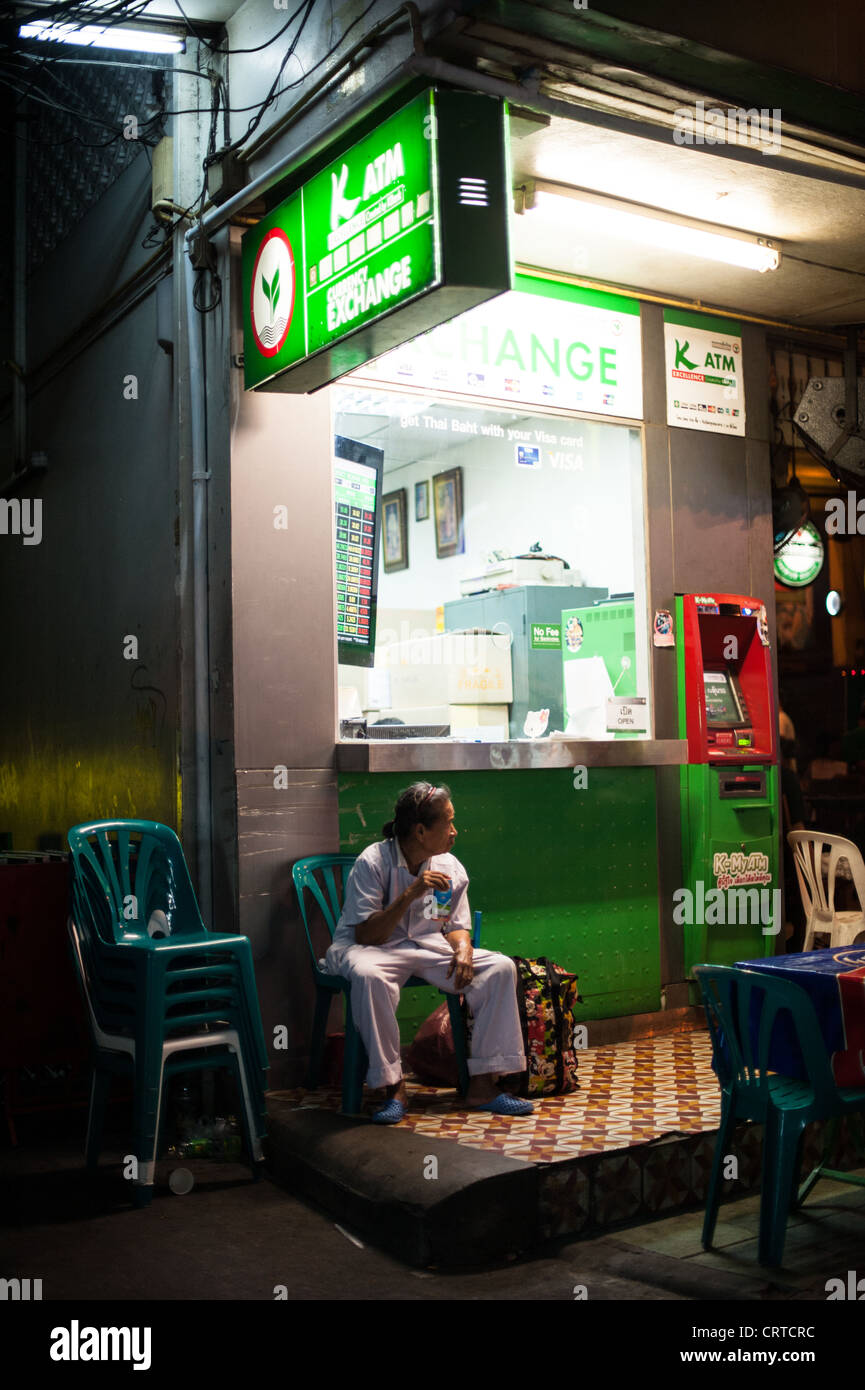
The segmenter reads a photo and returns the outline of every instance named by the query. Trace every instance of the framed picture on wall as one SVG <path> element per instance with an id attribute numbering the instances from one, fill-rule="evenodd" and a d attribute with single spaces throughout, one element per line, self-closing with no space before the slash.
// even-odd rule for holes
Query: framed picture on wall
<path id="1" fill-rule="evenodd" d="M 463 508 L 463 479 L 461 466 L 433 476 L 433 497 L 435 521 L 436 558 L 445 558 L 464 553 Z"/>
<path id="2" fill-rule="evenodd" d="M 415 520 L 418 522 L 428 519 L 430 514 L 429 493 L 429 480 L 420 481 L 415 483 Z"/>
<path id="3" fill-rule="evenodd" d="M 407 511 L 407 490 L 403 488 L 383 496 L 382 509 L 383 569 L 387 573 L 408 569 Z"/>

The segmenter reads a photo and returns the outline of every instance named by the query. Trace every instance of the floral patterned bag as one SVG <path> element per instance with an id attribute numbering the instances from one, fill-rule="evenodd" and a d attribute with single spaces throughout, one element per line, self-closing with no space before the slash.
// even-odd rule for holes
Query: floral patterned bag
<path id="1" fill-rule="evenodd" d="M 577 1078 L 578 1065 L 574 1041 L 574 1005 L 583 1002 L 577 991 L 577 975 L 569 972 L 544 957 L 533 959 L 513 957 L 517 970 L 517 997 L 528 1067 L 520 1079 L 519 1095 L 527 1097 L 561 1094 L 579 1089 Z"/>

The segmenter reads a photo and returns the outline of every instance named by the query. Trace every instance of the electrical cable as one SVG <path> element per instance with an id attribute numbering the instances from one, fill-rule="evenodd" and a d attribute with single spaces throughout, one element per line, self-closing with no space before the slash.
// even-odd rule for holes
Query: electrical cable
<path id="1" fill-rule="evenodd" d="M 61 146 L 75 142 L 87 148 L 105 148 L 121 139 L 128 139 L 122 126 L 118 128 L 116 124 L 100 116 L 70 107 L 56 99 L 32 91 L 21 98 L 47 107 L 51 110 L 90 124 L 97 125 L 115 133 L 106 141 L 91 141 L 74 132 L 63 139 L 42 140 L 32 133 L 30 137 L 39 147 Z M 167 113 L 163 108 L 140 122 L 137 140 L 142 143 L 150 143 L 149 127 L 164 119 Z M 0 84 L 4 84 L 20 94 L 20 88 L 16 87 L 12 80 L 0 73 Z"/>
<path id="2" fill-rule="evenodd" d="M 73 98 L 77 98 L 79 94 L 74 87 L 61 74 L 56 72 L 52 66 L 46 70 L 46 75 L 67 91 Z M 89 118 L 87 112 L 74 108 L 80 117 L 84 119 Z M 155 69 L 148 66 L 145 71 L 165 71 L 165 69 Z M 67 111 L 72 112 L 73 108 L 69 107 L 64 107 Z"/>
<path id="3" fill-rule="evenodd" d="M 240 149 L 257 127 L 269 106 L 287 92 L 294 89 L 306 80 L 334 54 L 341 47 L 350 31 L 363 20 L 375 4 L 377 0 L 372 0 L 367 6 L 345 30 L 338 41 L 319 59 L 308 69 L 297 78 L 275 91 L 271 90 L 262 102 L 256 119 L 250 123 L 245 134 L 233 142 L 224 146 L 217 154 L 216 159 L 221 158 L 228 152 Z M 309 0 L 309 9 L 287 54 L 274 80 L 275 85 L 293 53 L 311 11 L 314 0 Z M 244 107 L 226 107 L 227 114 L 236 115 L 255 108 L 250 106 Z"/>
<path id="4" fill-rule="evenodd" d="M 278 83 L 287 64 L 293 55 L 310 17 L 316 0 L 306 0 L 306 9 L 297 31 L 285 54 L 269 91 L 261 105 L 257 114 L 249 123 L 245 135 L 233 144 L 230 149 L 238 148 L 251 136 L 258 127 L 266 112 L 278 96 Z"/>
<path id="5" fill-rule="evenodd" d="M 220 56 L 232 56 L 259 52 L 269 47 L 284 34 L 297 15 L 303 7 L 304 0 L 289 18 L 284 25 L 265 42 L 255 47 L 230 49 L 214 45 L 200 33 L 195 28 L 182 6 L 179 0 L 173 0 L 176 6 L 193 36 Z"/>
<path id="6" fill-rule="evenodd" d="M 257 129 L 269 108 L 285 93 L 302 84 L 340 49 L 348 35 L 374 9 L 374 0 L 352 21 L 325 54 L 297 78 L 280 87 L 279 82 L 303 35 L 314 10 L 315 0 L 302 0 L 283 26 L 265 43 L 252 48 L 227 50 L 211 43 L 190 21 L 178 0 L 174 0 L 191 34 L 214 53 L 223 54 L 260 52 L 275 43 L 300 16 L 300 22 L 264 99 L 244 107 L 230 108 L 224 77 L 215 72 L 145 65 L 155 71 L 177 71 L 211 82 L 211 102 L 209 107 L 161 109 L 139 124 L 139 142 L 147 148 L 152 141 L 151 128 L 171 117 L 189 114 L 210 116 L 207 151 L 202 164 L 204 175 L 201 190 L 192 203 L 169 224 L 153 223 L 141 245 L 152 246 L 155 233 L 162 232 L 166 240 L 184 220 L 200 217 L 207 192 L 208 166 L 246 143 Z M 0 79 L 24 101 L 29 98 L 71 118 L 113 129 L 112 123 L 68 105 L 44 89 L 37 93 L 32 90 L 43 76 L 43 67 L 58 86 L 74 95 L 74 89 L 48 65 L 54 54 L 36 55 L 28 52 L 14 55 L 36 65 L 33 70 L 12 69 L 21 78 L 30 78 L 24 90 L 0 70 Z M 37 12 L 43 20 L 62 14 L 65 21 L 81 23 L 97 21 L 102 29 L 121 24 L 145 9 L 150 0 L 121 1 L 112 5 L 85 4 L 47 7 Z M 199 267 L 193 294 L 193 304 L 202 313 L 211 312 L 221 301 L 222 283 L 214 263 Z M 75 142 L 87 148 L 106 148 L 124 136 L 124 130 L 117 130 L 107 141 L 88 141 L 75 132 L 61 140 L 43 141 L 31 134 L 35 144 L 60 146 Z M 255 111 L 244 135 L 230 143 L 229 116 Z M 220 151 L 215 147 L 220 105 L 223 110 L 225 145 Z M 205 276 L 210 276 L 212 284 L 209 300 L 205 301 L 203 291 Z M 96 67 L 100 60 L 82 58 L 81 62 Z M 73 65 L 75 57 L 58 60 Z M 145 66 L 114 63 L 118 66 Z"/>
<path id="7" fill-rule="evenodd" d="M 231 150 L 239 148 L 256 128 L 269 106 L 287 92 L 301 84 L 336 52 L 348 34 L 373 8 L 376 0 L 372 1 L 346 29 L 336 44 L 299 77 L 275 91 L 271 90 L 264 99 L 239 107 L 225 106 L 227 115 L 240 115 L 252 110 L 258 112 L 258 119 L 250 123 L 250 127 L 244 135 L 230 145 L 217 152 L 217 158 Z M 165 117 L 173 117 L 190 114 L 201 115 L 212 113 L 210 107 L 165 109 Z M 305 19 L 281 65 L 276 81 L 293 53 L 307 19 Z M 305 0 L 310 13 L 316 0 Z M 207 73 L 193 73 L 197 76 L 207 77 Z M 178 71 L 194 72 L 190 68 Z M 74 62 L 74 58 L 61 61 Z"/>
<path id="8" fill-rule="evenodd" d="M 112 6 L 110 11 L 102 11 L 94 10 L 89 6 L 83 7 L 85 14 L 97 13 L 101 16 L 106 13 L 111 14 L 116 7 L 122 12 L 116 18 L 111 18 L 109 23 L 104 23 L 99 26 L 104 29 L 109 29 L 122 23 L 130 17 L 135 17 L 147 7 L 148 0 L 135 0 L 134 6 L 124 1 L 122 5 Z M 50 62 L 54 55 L 50 51 L 38 58 L 37 76 L 40 69 Z M 59 7 L 61 15 L 68 12 L 68 7 Z M 41 40 L 33 40 L 38 43 L 51 43 L 51 41 Z M 43 15 L 46 11 L 36 11 L 35 14 Z"/>
<path id="9" fill-rule="evenodd" d="M 74 6 L 63 5 L 49 6 L 33 11 L 25 22 L 32 22 L 38 17 L 41 22 L 47 14 L 49 19 L 63 19 L 66 23 L 79 24 L 98 22 L 97 27 L 105 28 L 124 23 L 146 11 L 151 0 L 136 0 L 135 4 L 121 4 L 102 10 L 88 5 Z M 218 43 L 212 42 L 191 20 L 179 0 L 173 0 L 189 33 L 199 42 L 220 56 L 231 56 L 261 52 L 274 44 L 288 29 L 303 7 L 304 0 L 287 20 L 284 25 L 262 44 L 244 48 L 222 48 L 223 39 Z M 115 9 L 121 11 L 109 24 L 103 23 L 103 16 L 112 14 Z"/>

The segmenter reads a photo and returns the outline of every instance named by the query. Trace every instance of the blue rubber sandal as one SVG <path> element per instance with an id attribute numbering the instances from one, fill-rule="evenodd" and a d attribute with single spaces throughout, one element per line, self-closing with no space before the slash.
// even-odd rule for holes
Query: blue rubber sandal
<path id="1" fill-rule="evenodd" d="M 532 1103 L 503 1092 L 492 1102 L 486 1105 L 473 1108 L 483 1111 L 487 1111 L 497 1115 L 514 1117 L 519 1116 L 526 1116 L 533 1113 L 534 1107 Z"/>
<path id="2" fill-rule="evenodd" d="M 406 1113 L 406 1108 L 398 1098 L 392 1097 L 383 1107 L 373 1114 L 372 1119 L 373 1123 L 382 1124 L 395 1124 L 401 1121 Z"/>

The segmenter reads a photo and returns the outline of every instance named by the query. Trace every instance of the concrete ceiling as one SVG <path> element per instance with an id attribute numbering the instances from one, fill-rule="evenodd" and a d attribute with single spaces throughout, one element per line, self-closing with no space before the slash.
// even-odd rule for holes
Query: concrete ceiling
<path id="1" fill-rule="evenodd" d="M 182 0 L 183 10 L 188 18 L 193 22 L 204 22 L 223 23 L 230 19 L 246 0 Z M 183 23 L 183 17 L 175 0 L 151 0 L 142 13 L 141 18 L 169 20 Z"/>
<path id="2" fill-rule="evenodd" d="M 575 203 L 573 229 L 536 209 L 514 219 L 514 256 L 520 262 L 722 308 L 761 317 L 820 327 L 865 322 L 865 191 L 773 169 L 770 154 L 757 165 L 738 163 L 707 151 L 603 129 L 553 116 L 548 126 L 528 126 L 522 119 L 512 122 L 512 159 L 515 185 L 531 177 L 585 188 L 713 224 L 769 238 L 782 250 L 780 269 L 763 274 L 650 248 L 593 231 Z"/>

